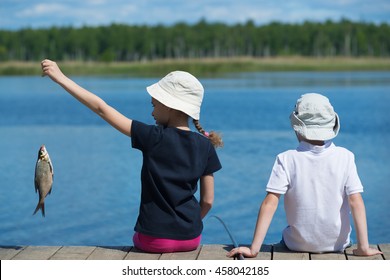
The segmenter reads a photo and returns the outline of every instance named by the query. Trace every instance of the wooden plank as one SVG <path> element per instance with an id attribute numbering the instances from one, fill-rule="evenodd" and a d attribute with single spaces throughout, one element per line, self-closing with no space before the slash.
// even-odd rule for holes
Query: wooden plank
<path id="1" fill-rule="evenodd" d="M 206 245 L 202 245 L 202 246 L 199 253 L 198 260 L 233 260 L 233 258 L 230 258 L 225 255 L 234 247 L 231 245 L 224 245 L 208 244 Z"/>
<path id="2" fill-rule="evenodd" d="M 68 246 L 64 247 L 58 246 L 0 246 L 0 260 L 6 260 L 10 259 L 17 260 L 44 260 L 48 259 L 73 260 L 85 259 L 102 260 L 166 260 L 234 260 L 231 258 L 227 258 L 226 255 L 233 247 L 232 245 L 210 244 L 212 245 L 202 245 L 197 250 L 189 252 L 180 252 L 161 254 L 145 253 L 133 247 L 125 246 L 101 246 L 97 247 L 91 246 Z M 345 250 L 345 254 L 341 253 L 335 253 L 317 254 L 291 251 L 282 244 L 276 244 L 274 245 L 263 245 L 257 257 L 255 258 L 246 258 L 246 260 L 270 260 L 271 258 L 275 260 L 305 260 L 309 259 L 316 260 L 377 260 L 390 259 L 390 244 L 386 244 L 370 245 L 370 247 L 377 247 L 385 254 L 367 257 L 353 256 L 352 250 L 356 248 L 356 245 Z"/>
<path id="3" fill-rule="evenodd" d="M 267 245 L 263 244 L 260 249 L 259 253 L 256 258 L 253 258 L 253 260 L 271 260 L 272 258 L 272 245 Z M 250 258 L 245 258 L 248 259 Z"/>
<path id="4" fill-rule="evenodd" d="M 303 252 L 297 252 L 289 250 L 284 244 L 279 243 L 273 245 L 273 255 L 272 259 L 275 260 L 309 260 L 309 253 Z"/>
<path id="5" fill-rule="evenodd" d="M 313 260 L 347 260 L 346 256 L 344 252 L 339 252 L 341 253 L 320 253 L 322 254 L 316 253 L 310 253 L 310 259 Z"/>
<path id="6" fill-rule="evenodd" d="M 386 260 L 390 260 L 390 244 L 378 244 L 379 249 L 383 252 L 383 258 Z"/>
<path id="7" fill-rule="evenodd" d="M 356 249 L 357 247 L 356 243 L 355 245 L 354 245 L 350 247 L 345 250 L 346 254 L 348 260 L 383 260 L 383 259 L 382 255 L 367 256 L 357 256 L 353 255 L 353 249 Z M 371 245 L 370 243 L 370 247 L 373 248 L 377 248 L 377 245 Z"/>
<path id="8" fill-rule="evenodd" d="M 125 258 L 125 260 L 156 260 L 160 259 L 161 255 L 162 254 L 156 253 L 147 253 L 140 250 L 134 247 L 128 252 L 128 253 Z"/>
<path id="9" fill-rule="evenodd" d="M 46 260 L 53 256 L 61 247 L 62 246 L 28 246 L 18 254 L 14 257 L 11 259 L 16 260 Z"/>
<path id="10" fill-rule="evenodd" d="M 201 247 L 202 246 L 198 246 L 198 247 L 196 250 L 187 252 L 183 252 L 165 253 L 161 255 L 160 260 L 196 260 L 199 254 Z"/>
<path id="11" fill-rule="evenodd" d="M 91 254 L 95 249 L 97 247 L 91 246 L 65 246 L 67 247 L 63 247 L 59 250 L 49 259 L 53 260 L 86 260 Z"/>
<path id="12" fill-rule="evenodd" d="M 123 260 L 131 249 L 133 247 L 125 246 L 99 246 L 88 256 L 87 260 Z"/>
<path id="13" fill-rule="evenodd" d="M 18 246 L 0 246 L 0 260 L 10 260 L 23 250 L 26 247 Z"/>

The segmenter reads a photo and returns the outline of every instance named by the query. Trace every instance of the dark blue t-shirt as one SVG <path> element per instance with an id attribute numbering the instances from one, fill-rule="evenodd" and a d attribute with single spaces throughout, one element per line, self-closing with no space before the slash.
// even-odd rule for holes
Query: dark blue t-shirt
<path id="1" fill-rule="evenodd" d="M 201 176 L 212 174 L 222 168 L 215 150 L 208 138 L 198 133 L 190 131 L 186 131 L 175 128 L 151 125 L 147 125 L 137 121 L 133 121 L 131 131 L 132 147 L 141 150 L 143 154 L 143 164 L 141 174 L 141 181 L 142 185 L 139 215 L 134 229 L 138 232 L 155 237 L 184 240 L 194 238 L 200 235 L 203 229 L 203 225 L 200 215 L 200 205 L 194 195 L 197 190 L 197 184 Z"/>

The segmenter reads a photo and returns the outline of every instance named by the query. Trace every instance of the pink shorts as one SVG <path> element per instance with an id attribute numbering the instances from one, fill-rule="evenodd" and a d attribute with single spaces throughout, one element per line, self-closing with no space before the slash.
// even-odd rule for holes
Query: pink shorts
<path id="1" fill-rule="evenodd" d="M 191 251 L 195 250 L 199 246 L 201 239 L 201 235 L 193 239 L 187 240 L 179 240 L 162 238 L 158 238 L 142 234 L 142 233 L 135 232 L 133 239 L 134 246 L 141 250 L 146 252 L 157 253 L 163 253 L 178 252 Z"/>

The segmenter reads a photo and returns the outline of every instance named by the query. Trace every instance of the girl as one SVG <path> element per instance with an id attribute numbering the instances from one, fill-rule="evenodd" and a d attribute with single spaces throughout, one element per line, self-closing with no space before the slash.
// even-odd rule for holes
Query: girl
<path id="1" fill-rule="evenodd" d="M 141 181 L 142 185 L 140 206 L 133 239 L 134 245 L 143 251 L 161 253 L 167 252 L 195 250 L 199 246 L 203 227 L 202 220 L 211 209 L 214 197 L 214 180 L 213 173 L 222 168 L 214 147 L 222 146 L 222 141 L 219 135 L 213 132 L 207 133 L 199 124 L 200 109 L 204 92 L 202 85 L 196 78 L 187 72 L 175 71 L 170 73 L 158 82 L 148 87 L 147 91 L 152 97 L 153 115 L 157 125 L 148 125 L 128 118 L 105 103 L 102 99 L 78 85 L 63 74 L 55 62 L 46 59 L 41 62 L 43 74 L 48 76 L 81 102 L 119 131 L 131 138 L 133 148 L 139 149 L 143 154 L 143 164 L 141 174 Z M 192 117 L 195 126 L 200 133 L 195 133 L 190 130 L 188 121 Z M 198 181 L 200 181 L 200 203 L 195 197 Z"/>

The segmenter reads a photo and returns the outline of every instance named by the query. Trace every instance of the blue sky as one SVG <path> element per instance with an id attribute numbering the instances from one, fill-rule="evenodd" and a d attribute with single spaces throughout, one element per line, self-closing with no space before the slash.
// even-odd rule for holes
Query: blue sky
<path id="1" fill-rule="evenodd" d="M 328 19 L 335 21 L 345 18 L 355 21 L 362 21 L 376 23 L 390 23 L 390 0 L 256 0 L 157 0 L 60 0 L 0 0 L 0 29 L 16 30 L 22 28 L 29 27 L 36 28 L 56 26 L 72 26 L 77 27 L 85 25 L 94 26 L 115 23 L 156 25 L 161 24 L 169 25 L 180 21 L 192 24 L 197 22 L 202 18 L 209 22 L 223 22 L 228 24 L 243 23 L 251 19 L 257 24 L 264 24 L 274 21 L 293 23 L 300 23 L 306 20 L 323 22 Z"/>

